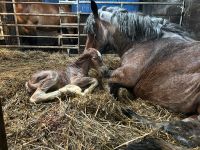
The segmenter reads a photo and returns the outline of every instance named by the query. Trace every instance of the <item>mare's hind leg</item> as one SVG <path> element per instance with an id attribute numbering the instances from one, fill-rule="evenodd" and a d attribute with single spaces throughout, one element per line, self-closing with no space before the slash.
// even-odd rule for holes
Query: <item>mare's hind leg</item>
<path id="1" fill-rule="evenodd" d="M 86 89 L 85 89 L 83 93 L 84 93 L 84 95 L 92 92 L 95 88 L 95 86 L 96 88 L 98 84 L 98 80 L 94 78 L 88 77 L 85 77 L 78 79 L 75 81 L 71 83 L 74 84 L 82 88 L 84 88 L 88 86 L 89 84 L 90 86 Z"/>

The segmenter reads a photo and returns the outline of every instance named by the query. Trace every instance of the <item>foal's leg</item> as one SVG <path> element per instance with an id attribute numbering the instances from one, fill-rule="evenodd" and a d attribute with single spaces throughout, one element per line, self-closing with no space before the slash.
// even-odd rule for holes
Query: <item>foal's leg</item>
<path id="1" fill-rule="evenodd" d="M 91 84 L 90 87 L 84 90 L 84 95 L 92 92 L 95 88 L 96 87 L 98 86 L 98 80 L 94 78 L 91 78 L 90 82 L 89 83 Z"/>
<path id="2" fill-rule="evenodd" d="M 96 78 L 86 77 L 82 77 L 82 78 L 75 80 L 77 81 L 75 81 L 71 83 L 74 84 L 82 88 L 87 87 L 85 86 L 91 85 L 86 89 L 85 89 L 83 93 L 84 93 L 84 95 L 92 92 L 95 88 L 95 86 L 96 88 L 98 84 L 98 80 Z"/>
<path id="3" fill-rule="evenodd" d="M 44 95 L 45 95 L 47 91 L 53 87 L 56 87 L 59 81 L 59 75 L 58 73 L 53 71 L 49 71 L 46 77 L 46 78 L 41 81 L 40 82 L 39 87 L 37 87 L 37 89 L 33 94 L 30 99 L 31 102 L 35 102 L 35 103 L 43 101 L 45 101 L 44 99 Z"/>
<path id="4" fill-rule="evenodd" d="M 47 93 L 46 92 L 52 87 L 58 84 L 59 78 L 60 77 L 56 77 L 49 79 L 45 81 L 42 86 L 38 88 L 32 96 L 31 95 L 30 101 L 35 103 L 49 101 L 61 96 L 63 94 L 67 94 L 72 93 L 78 95 L 83 96 L 87 94 L 92 92 L 94 88 L 98 85 L 98 81 L 94 78 L 84 77 L 79 80 L 78 80 L 72 84 L 69 84 L 53 92 Z M 83 87 L 88 85 L 91 84 L 89 88 L 87 88 L 83 93 L 82 90 L 79 86 L 81 86 Z"/>
<path id="5" fill-rule="evenodd" d="M 45 71 L 40 71 L 42 72 L 35 73 L 30 79 L 30 80 L 25 83 L 26 90 L 30 93 L 32 93 L 30 94 L 34 93 L 37 89 L 38 88 L 50 77 L 48 76 L 52 73 Z"/>
<path id="6" fill-rule="evenodd" d="M 112 74 L 108 82 L 109 82 L 110 91 L 110 95 L 111 93 L 115 99 L 116 98 L 118 97 L 118 92 L 120 88 L 126 88 L 129 92 L 133 94 L 133 88 L 136 83 L 138 78 L 133 72 L 134 71 L 133 68 L 132 68 L 128 66 L 124 66 L 119 68 L 118 68 L 112 72 Z"/>
<path id="7" fill-rule="evenodd" d="M 200 101 L 197 107 L 197 112 L 198 114 L 197 118 L 200 122 Z"/>
<path id="8" fill-rule="evenodd" d="M 71 93 L 82 96 L 85 94 L 82 91 L 81 93 L 82 89 L 81 88 L 75 85 L 73 85 L 69 84 L 57 90 L 52 92 L 46 93 L 42 90 L 39 87 L 31 98 L 30 101 L 35 103 L 48 101 L 51 100 L 55 99 L 56 98 L 61 97 L 62 94 L 70 94 L 68 93 L 72 94 Z"/>

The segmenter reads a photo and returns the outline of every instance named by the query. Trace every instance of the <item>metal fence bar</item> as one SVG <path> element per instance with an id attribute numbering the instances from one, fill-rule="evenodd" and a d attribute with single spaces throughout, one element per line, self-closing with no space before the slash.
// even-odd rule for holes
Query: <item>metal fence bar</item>
<path id="1" fill-rule="evenodd" d="M 49 49 L 47 48 L 51 49 L 56 48 L 62 49 L 63 48 L 78 49 L 78 46 L 76 45 L 71 45 L 57 46 L 48 46 L 50 45 L 46 46 L 42 46 L 28 45 L 20 45 L 20 48 L 36 48 Z M 0 45 L 0 47 L 5 48 L 19 48 L 19 45 Z"/>
<path id="2" fill-rule="evenodd" d="M 73 0 L 75 1 L 65 1 L 58 3 L 53 3 L 33 2 L 16 2 L 0 1 L 0 5 L 2 3 L 19 4 L 36 4 L 53 5 L 62 6 L 60 5 L 76 4 L 77 6 L 77 12 L 62 12 L 58 14 L 46 14 L 26 13 L 0 13 L 0 15 L 9 16 L 7 15 L 24 16 L 49 16 L 62 17 L 73 16 L 77 16 L 77 23 L 62 23 L 62 25 L 33 25 L 21 24 L 17 24 L 15 21 L 15 24 L 5 24 L 2 26 L 15 26 L 16 28 L 21 27 L 38 27 L 59 28 L 63 27 L 70 28 L 76 28 L 78 29 L 78 33 L 76 34 L 62 34 L 62 36 L 56 35 L 58 36 L 38 36 L 20 35 L 17 33 L 18 35 L 3 35 L 3 37 L 29 37 L 48 38 L 55 39 L 64 38 L 62 39 L 71 38 L 78 38 L 78 44 L 70 47 L 70 45 L 56 46 L 42 46 L 24 45 L 20 45 L 17 47 L 25 48 L 72 48 L 78 48 L 78 52 L 81 46 L 82 47 L 85 45 L 80 45 L 80 37 L 82 36 L 86 36 L 86 34 L 81 34 L 80 31 L 80 26 L 84 26 L 86 24 L 84 23 L 80 23 L 80 15 L 84 14 L 88 14 L 90 13 L 85 13 L 79 12 L 79 4 L 89 4 L 90 2 L 89 0 L 87 1 Z M 114 4 L 129 5 L 127 4 L 134 5 L 178 5 L 183 6 L 183 3 L 181 2 L 116 2 L 100 1 L 96 1 L 97 4 Z M 16 45 L 0 45 L 0 47 L 16 47 L 18 46 Z M 182 21 L 182 17 L 180 20 L 180 24 Z M 182 15 L 184 11 L 185 10 L 182 10 Z M 163 15 L 158 14 L 161 16 Z"/>
<path id="3" fill-rule="evenodd" d="M 182 6 L 181 9 L 181 13 L 180 20 L 179 24 L 182 25 L 183 17 L 185 9 L 185 0 L 183 0 Z"/>
<path id="4" fill-rule="evenodd" d="M 14 2 L 14 4 L 38 4 L 51 5 L 60 5 L 60 4 L 64 5 L 67 4 L 65 5 L 70 4 L 76 4 L 76 1 L 68 1 L 65 3 L 51 3 L 37 2 Z M 4 1 L 0 1 L 0 3 L 9 4 L 13 4 L 13 2 Z"/>
<path id="5" fill-rule="evenodd" d="M 103 4 L 101 3 L 108 4 L 132 4 L 139 5 L 137 4 L 150 5 L 182 5 L 182 2 L 116 2 L 100 1 L 96 1 L 97 4 Z M 55 5 L 72 4 L 76 4 L 76 0 L 75 2 L 73 1 L 69 2 L 71 1 L 65 1 L 67 2 L 59 3 L 48 3 L 49 4 Z M 46 4 L 46 3 L 40 2 L 14 2 L 16 4 Z M 79 4 L 88 3 L 89 5 L 90 1 L 79 1 Z M 0 3 L 11 3 L 13 2 L 2 1 L 0 1 Z"/>
<path id="6" fill-rule="evenodd" d="M 145 5 L 182 5 L 182 3 L 180 2 L 111 2 L 113 3 L 106 1 L 96 1 L 95 3 L 100 4 L 104 3 L 102 4 L 128 4 L 139 5 L 137 4 L 142 5 L 140 4 Z M 80 1 L 80 4 L 87 3 L 88 3 L 89 5 L 90 1 Z"/>
<path id="7" fill-rule="evenodd" d="M 50 36 L 46 35 L 48 36 L 33 35 L 0 35 L 0 37 L 37 37 L 50 38 L 58 38 L 59 35 L 54 36 Z M 76 38 L 80 36 L 85 36 L 88 34 L 64 34 L 64 36 L 66 36 L 68 38 L 72 38 L 76 37 Z"/>
<path id="8" fill-rule="evenodd" d="M 70 16 L 77 16 L 77 15 L 71 12 L 64 12 L 66 13 L 56 14 L 43 14 L 29 13 L 0 13 L 0 15 L 10 15 L 25 16 L 53 16 L 58 17 L 67 16 L 65 17 Z"/>
<path id="9" fill-rule="evenodd" d="M 78 38 L 79 36 L 78 41 L 78 53 L 80 53 L 80 19 L 79 6 L 79 2 L 81 1 L 77 0 L 77 13 L 78 17 L 77 15 L 78 19 L 77 17 L 78 25 Z"/>
<path id="10" fill-rule="evenodd" d="M 14 15 L 15 25 L 14 23 L 15 26 L 16 34 L 19 35 L 19 30 L 17 24 L 17 20 L 16 11 L 15 4 L 13 3 L 13 7 Z M 20 40 L 18 36 L 17 39 L 17 43 L 20 47 Z M 14 2 L 16 1 L 14 0 L 11 1 Z"/>
<path id="11" fill-rule="evenodd" d="M 57 28 L 62 26 L 60 25 L 33 25 L 21 24 L 17 24 L 16 26 L 21 27 L 48 27 Z M 77 23 L 73 23 L 69 24 L 71 23 L 67 23 L 66 22 L 65 27 L 77 28 L 78 23 L 77 25 Z M 3 26 L 14 26 L 15 27 L 15 24 L 6 24 Z"/>

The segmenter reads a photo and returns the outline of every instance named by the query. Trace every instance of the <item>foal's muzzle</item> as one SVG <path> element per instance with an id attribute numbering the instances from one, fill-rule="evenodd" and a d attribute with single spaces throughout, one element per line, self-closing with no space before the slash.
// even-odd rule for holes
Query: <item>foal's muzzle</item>
<path id="1" fill-rule="evenodd" d="M 102 77 L 107 78 L 109 78 L 111 76 L 112 70 L 111 72 L 107 66 L 103 66 L 99 68 L 99 73 L 100 73 Z"/>

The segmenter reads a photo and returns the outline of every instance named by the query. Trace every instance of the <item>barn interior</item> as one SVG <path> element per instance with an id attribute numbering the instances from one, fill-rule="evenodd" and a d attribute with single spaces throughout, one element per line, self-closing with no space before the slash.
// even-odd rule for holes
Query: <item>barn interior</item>
<path id="1" fill-rule="evenodd" d="M 8 149 L 55 149 L 84 150 L 103 149 L 107 150 L 116 149 L 126 149 L 130 143 L 136 143 L 146 138 L 151 138 L 161 140 L 167 142 L 171 149 L 187 149 L 198 150 L 200 147 L 189 148 L 176 140 L 174 136 L 160 128 L 150 125 L 142 123 L 135 118 L 128 117 L 122 112 L 122 108 L 126 108 L 130 109 L 149 120 L 150 122 L 158 124 L 163 122 L 176 121 L 183 119 L 185 115 L 171 112 L 157 105 L 153 105 L 145 100 L 132 98 L 125 89 L 120 90 L 120 98 L 117 102 L 113 97 L 109 95 L 107 88 L 107 79 L 103 79 L 103 88 L 97 87 L 93 93 L 84 97 L 72 96 L 67 95 L 46 103 L 36 104 L 29 103 L 30 96 L 25 89 L 25 83 L 33 73 L 39 70 L 54 69 L 59 70 L 65 68 L 66 64 L 70 63 L 77 59 L 79 55 L 69 55 L 83 52 L 86 37 L 83 32 L 84 23 L 89 13 L 84 13 L 80 14 L 80 23 L 78 35 L 78 42 L 71 45 L 76 45 L 77 49 L 72 48 L 70 44 L 59 46 L 57 40 L 55 45 L 49 45 L 48 34 L 41 36 L 47 36 L 44 44 L 41 39 L 36 45 L 25 45 L 21 43 L 20 34 L 17 36 L 16 27 L 4 25 L 6 24 L 15 24 L 15 18 L 11 15 L 7 18 L 4 13 L 14 13 L 7 8 L 14 5 L 11 3 L 5 4 L 0 2 L 1 7 L 0 38 L 0 99 L 2 104 L 7 140 Z M 198 0 L 186 0 L 184 4 L 184 12 L 182 12 L 182 1 L 177 0 L 181 5 L 167 5 L 166 9 L 159 8 L 160 5 L 138 5 L 138 11 L 145 14 L 154 15 L 167 18 L 173 22 L 182 24 L 191 34 L 195 39 L 199 40 L 199 23 L 200 21 L 198 11 L 200 5 Z M 120 64 L 120 58 L 111 51 L 103 55 L 104 62 L 112 69 L 116 69 Z M 96 77 L 97 73 L 92 69 L 88 76 Z M 161 0 L 151 0 L 151 2 L 161 2 Z M 10 20 L 4 19 L 11 19 L 12 23 L 8 23 Z M 142 0 L 139 2 L 146 2 L 148 1 Z M 5 2 L 13 2 L 8 0 Z M 169 0 L 163 2 L 171 2 Z"/>

